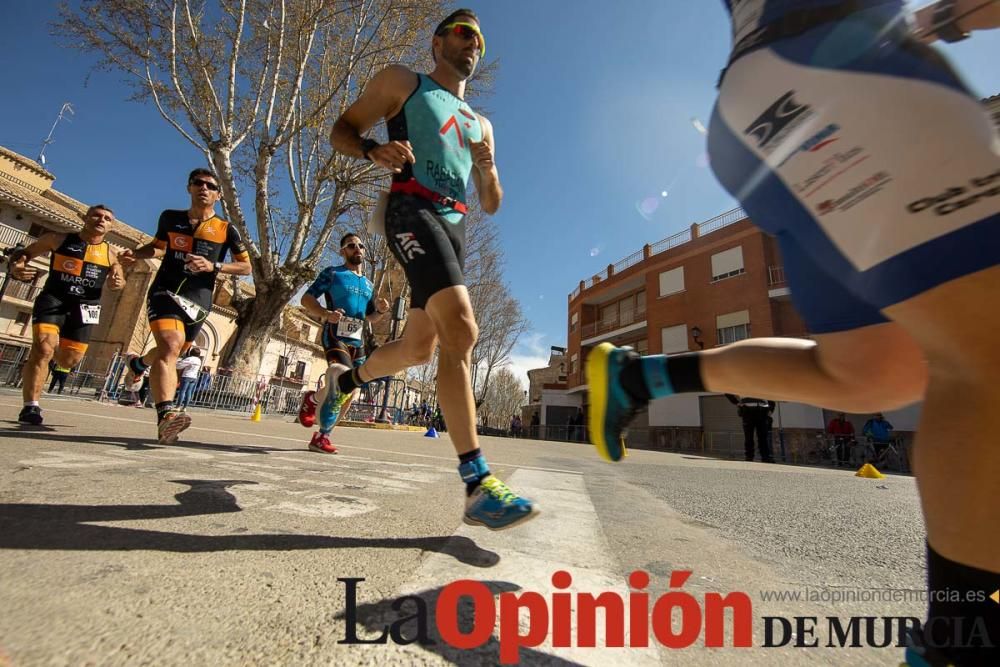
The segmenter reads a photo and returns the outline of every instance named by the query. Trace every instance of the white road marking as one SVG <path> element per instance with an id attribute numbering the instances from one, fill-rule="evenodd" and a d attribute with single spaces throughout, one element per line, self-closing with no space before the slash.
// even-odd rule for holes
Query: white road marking
<path id="1" fill-rule="evenodd" d="M 304 438 L 293 438 L 256 433 L 233 431 L 192 426 L 185 432 L 198 431 L 243 436 L 258 439 L 276 440 L 295 443 L 305 448 Z M 354 451 L 367 451 L 398 456 L 420 458 L 450 462 L 453 468 L 457 468 L 456 458 L 416 453 L 350 445 L 350 449 Z M 583 472 L 562 469 L 528 466 L 493 460 L 488 457 L 491 465 L 508 467 L 518 470 L 538 471 L 582 476 Z M 58 410 L 46 408 L 45 413 L 66 414 L 95 417 L 101 420 L 110 420 L 152 425 L 152 421 L 114 417 L 79 411 Z M 20 408 L 22 406 L 6 403 L 0 403 L 4 407 Z M 314 457 L 319 456 L 313 452 L 302 451 L 303 455 Z M 296 454 L 295 450 L 284 453 L 289 454 Z M 342 454 L 337 457 L 342 458 Z M 362 458 L 361 460 L 370 461 Z"/>
<path id="2" fill-rule="evenodd" d="M 599 518 L 587 492 L 583 478 L 577 475 L 565 475 L 519 470 L 509 479 L 512 489 L 534 500 L 542 510 L 539 517 L 522 526 L 499 532 L 490 532 L 483 528 L 463 525 L 455 534 L 474 540 L 478 547 L 501 554 L 499 563 L 487 569 L 462 563 L 451 556 L 438 553 L 431 554 L 399 592 L 401 596 L 440 588 L 458 579 L 487 580 L 508 582 L 519 587 L 519 592 L 539 592 L 551 605 L 552 593 L 559 592 L 550 581 L 554 572 L 564 570 L 572 575 L 572 586 L 564 592 L 600 594 L 606 592 L 618 593 L 627 602 L 628 589 L 624 573 L 620 572 L 601 527 Z M 548 639 L 534 650 L 585 665 L 660 665 L 658 648 L 628 648 L 628 622 L 625 629 L 625 648 L 605 648 L 603 613 L 598 613 L 596 648 L 554 648 L 551 644 L 551 626 Z M 572 643 L 576 643 L 577 632 L 576 615 L 572 614 Z M 525 613 L 521 615 L 521 633 L 527 632 Z"/>

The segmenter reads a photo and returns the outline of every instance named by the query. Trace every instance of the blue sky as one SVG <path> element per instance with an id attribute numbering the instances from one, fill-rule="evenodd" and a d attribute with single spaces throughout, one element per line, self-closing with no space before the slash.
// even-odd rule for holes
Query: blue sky
<path id="1" fill-rule="evenodd" d="M 535 331 L 518 349 L 514 364 L 522 370 L 544 363 L 549 345 L 565 344 L 567 295 L 578 282 L 643 246 L 736 206 L 713 177 L 704 160 L 704 137 L 693 129 L 692 117 L 707 122 L 714 100 L 716 78 L 729 50 L 728 25 L 721 1 L 633 0 L 613 4 L 602 0 L 464 0 L 480 16 L 491 56 L 501 62 L 495 93 L 485 103 L 497 137 L 497 160 L 506 194 L 504 205 L 495 217 L 506 252 L 506 277 Z M 6 29 L 5 47 L 0 53 L 0 71 L 4 72 L 4 104 L 0 105 L 0 144 L 34 158 L 63 101 L 72 102 L 77 114 L 59 128 L 46 154 L 59 189 L 83 201 L 107 201 L 127 223 L 151 233 L 161 209 L 185 206 L 184 175 L 203 158 L 159 117 L 154 108 L 127 101 L 130 93 L 116 73 L 91 72 L 89 59 L 61 46 L 48 33 L 58 3 L 26 0 L 3 0 L 0 17 Z M 943 48 L 982 97 L 1000 93 L 1000 71 L 995 65 L 1000 48 L 1000 30 Z"/>

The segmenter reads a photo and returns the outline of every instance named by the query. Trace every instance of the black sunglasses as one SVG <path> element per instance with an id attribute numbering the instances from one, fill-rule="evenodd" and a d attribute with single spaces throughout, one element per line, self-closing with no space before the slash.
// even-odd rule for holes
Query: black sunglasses
<path id="1" fill-rule="evenodd" d="M 206 187 L 209 191 L 219 191 L 219 186 L 215 183 L 201 179 L 192 179 L 188 184 L 197 188 L 202 186 Z"/>
<path id="2" fill-rule="evenodd" d="M 364 250 L 366 246 L 362 243 L 350 242 L 341 247 L 349 249 L 353 250 L 355 249 Z"/>

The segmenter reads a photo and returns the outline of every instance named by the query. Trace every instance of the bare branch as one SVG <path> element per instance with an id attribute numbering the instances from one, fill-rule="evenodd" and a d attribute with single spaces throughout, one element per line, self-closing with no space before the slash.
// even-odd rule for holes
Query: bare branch
<path id="1" fill-rule="evenodd" d="M 186 139 L 197 148 L 202 151 L 207 151 L 207 147 L 193 138 L 179 123 L 168 114 L 161 103 L 156 84 L 153 79 L 148 64 L 146 70 L 146 77 L 151 95 L 158 110 L 162 117 Z"/>
<path id="2" fill-rule="evenodd" d="M 234 121 L 235 102 L 237 97 L 236 83 L 237 65 L 238 60 L 242 43 L 242 38 L 246 13 L 246 0 L 241 0 L 237 25 L 233 41 L 232 54 L 230 60 L 227 103 L 226 114 L 223 122 L 226 127 L 232 128 Z"/>
<path id="3" fill-rule="evenodd" d="M 195 56 L 197 60 L 196 64 L 201 73 L 204 78 L 204 84 L 211 96 L 214 106 L 219 117 L 220 126 L 225 134 L 226 122 L 226 117 L 215 90 L 215 86 L 207 65 L 206 61 L 201 53 L 200 42 L 198 38 L 198 32 L 194 24 L 191 13 L 189 0 L 184 0 L 185 12 L 190 33 L 190 39 Z"/>

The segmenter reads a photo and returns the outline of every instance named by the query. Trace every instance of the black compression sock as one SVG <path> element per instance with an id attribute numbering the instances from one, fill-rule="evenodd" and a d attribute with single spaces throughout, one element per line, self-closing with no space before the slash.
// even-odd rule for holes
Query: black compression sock
<path id="1" fill-rule="evenodd" d="M 352 392 L 365 383 L 360 377 L 359 372 L 359 368 L 353 368 L 348 372 L 342 373 L 338 379 L 338 387 L 341 393 L 347 394 Z"/>
<path id="2" fill-rule="evenodd" d="M 163 401 L 165 402 L 156 403 L 155 408 L 157 412 L 158 421 L 162 421 L 163 418 L 166 413 L 173 409 L 173 401 Z"/>
<path id="3" fill-rule="evenodd" d="M 633 398 L 645 401 L 651 400 L 651 395 L 645 381 L 643 370 L 643 365 L 640 357 L 636 354 L 627 361 L 622 369 L 620 376 L 620 380 L 623 387 Z"/>
<path id="4" fill-rule="evenodd" d="M 637 399 L 646 401 L 677 393 L 706 392 L 701 376 L 701 353 L 694 352 L 668 356 L 664 355 L 655 355 L 643 357 L 635 356 L 627 361 L 621 372 L 620 381 L 627 392 Z"/>

